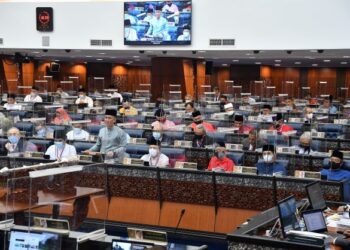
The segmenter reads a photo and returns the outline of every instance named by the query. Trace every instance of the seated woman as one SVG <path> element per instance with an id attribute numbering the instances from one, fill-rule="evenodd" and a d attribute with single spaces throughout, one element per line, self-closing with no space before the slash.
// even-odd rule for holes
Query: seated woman
<path id="1" fill-rule="evenodd" d="M 85 141 L 89 140 L 90 135 L 87 131 L 83 130 L 83 123 L 82 123 L 78 121 L 72 121 L 71 123 L 73 127 L 73 129 L 66 134 L 67 138 L 67 140 L 85 140 Z"/>
<path id="2" fill-rule="evenodd" d="M 44 121 L 37 121 L 39 122 L 35 122 L 35 130 L 34 137 L 43 138 L 53 138 L 54 134 L 54 129 L 51 128 L 47 126 L 46 125 Z"/>
<path id="3" fill-rule="evenodd" d="M 167 119 L 167 117 L 166 113 L 163 109 L 159 109 L 155 112 L 156 122 L 155 120 L 152 124 L 152 127 L 156 127 L 154 126 L 159 125 L 162 129 L 163 130 L 170 130 L 174 128 L 175 127 L 175 123 Z"/>
<path id="4" fill-rule="evenodd" d="M 8 138 L 8 142 L 5 145 L 6 151 L 7 149 L 8 154 L 18 153 L 31 152 L 35 152 L 37 151 L 37 147 L 32 143 L 28 141 L 26 141 L 22 138 L 21 137 L 19 129 L 15 127 L 13 127 L 8 130 L 7 134 Z"/>
<path id="5" fill-rule="evenodd" d="M 156 140 L 153 136 L 148 139 L 147 143 L 149 146 L 149 153 L 142 156 L 141 158 L 144 162 L 148 162 L 149 166 L 154 167 L 168 167 L 169 165 L 169 158 L 164 154 L 160 152 L 161 145 L 160 141 Z"/>
<path id="6" fill-rule="evenodd" d="M 233 161 L 226 156 L 226 153 L 227 151 L 224 143 L 218 143 L 215 148 L 215 155 L 211 158 L 209 163 L 208 168 L 209 171 L 228 172 L 233 172 L 235 165 Z"/>
<path id="7" fill-rule="evenodd" d="M 76 148 L 72 145 L 66 143 L 65 141 L 65 137 L 61 135 L 59 135 L 55 138 L 54 143 L 55 144 L 50 146 L 45 153 L 45 155 L 49 155 L 50 156 L 50 160 L 54 160 L 61 161 L 64 159 L 73 159 L 77 157 L 77 155 Z"/>
<path id="8" fill-rule="evenodd" d="M 71 120 L 71 119 L 67 112 L 62 108 L 58 108 L 57 110 L 56 108 L 56 116 L 53 121 L 54 124 L 57 125 L 67 125 Z"/>

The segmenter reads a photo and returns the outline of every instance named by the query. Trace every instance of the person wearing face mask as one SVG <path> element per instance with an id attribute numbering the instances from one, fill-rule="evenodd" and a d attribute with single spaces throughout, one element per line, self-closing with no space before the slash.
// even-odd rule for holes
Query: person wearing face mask
<path id="1" fill-rule="evenodd" d="M 329 114 L 336 114 L 337 112 L 337 108 L 332 104 L 333 98 L 333 96 L 331 95 L 327 96 L 329 97 L 324 98 L 323 103 L 320 107 L 319 106 L 320 111 L 325 110 L 327 110 Z"/>
<path id="2" fill-rule="evenodd" d="M 9 155 L 13 154 L 14 153 L 35 152 L 37 151 L 37 147 L 32 143 L 21 138 L 20 131 L 15 127 L 13 127 L 8 130 L 7 134 L 8 138 L 8 142 L 4 145 Z"/>
<path id="3" fill-rule="evenodd" d="M 314 151 L 311 148 L 311 132 L 309 131 L 305 131 L 300 137 L 299 141 L 299 145 L 297 147 L 296 145 L 296 150 L 298 150 L 298 154 L 301 155 L 313 155 Z"/>
<path id="4" fill-rule="evenodd" d="M 72 121 L 71 123 L 73 127 L 73 129 L 66 134 L 67 140 L 83 140 L 88 141 L 90 136 L 90 135 L 87 131 L 83 130 L 83 123 L 82 123 L 79 121 Z"/>
<path id="5" fill-rule="evenodd" d="M 130 102 L 126 101 L 122 104 L 122 108 L 119 109 L 119 113 L 124 116 L 137 116 L 138 114 L 138 110 L 134 107 L 132 106 Z"/>
<path id="6" fill-rule="evenodd" d="M 157 125 L 160 125 L 163 131 L 164 130 L 170 130 L 174 128 L 175 127 L 175 123 L 167 119 L 166 112 L 162 109 L 158 109 L 155 113 L 156 121 L 155 121 L 151 124 L 153 128 L 154 127 Z"/>
<path id="7" fill-rule="evenodd" d="M 38 88 L 34 86 L 33 86 L 30 94 L 25 96 L 24 101 L 25 102 L 30 102 L 34 103 L 39 102 L 43 102 L 42 98 L 38 95 Z"/>
<path id="8" fill-rule="evenodd" d="M 244 117 L 241 115 L 235 115 L 234 118 L 234 122 L 233 127 L 238 129 L 237 132 L 237 133 L 242 134 L 248 134 L 251 130 L 255 130 L 253 129 L 255 128 L 244 124 Z"/>
<path id="9" fill-rule="evenodd" d="M 329 169 L 324 168 L 321 172 L 322 177 L 323 177 L 330 181 L 344 181 L 344 201 L 349 203 L 350 199 L 350 171 L 342 169 L 343 161 L 343 154 L 342 152 L 338 150 L 334 150 L 330 158 L 329 163 Z"/>
<path id="10" fill-rule="evenodd" d="M 4 108 L 7 110 L 21 110 L 21 105 L 18 105 L 15 99 L 16 97 L 16 95 L 14 94 L 8 94 L 7 99 L 7 103 L 4 104 Z"/>
<path id="11" fill-rule="evenodd" d="M 137 31 L 133 28 L 132 28 L 131 24 L 130 19 L 125 19 L 124 22 L 124 39 L 127 41 L 137 41 L 138 39 Z"/>
<path id="12" fill-rule="evenodd" d="M 203 121 L 203 119 L 200 111 L 197 110 L 192 113 L 193 124 L 192 122 L 189 126 L 190 127 L 191 127 L 193 131 L 194 129 L 197 125 L 202 124 L 208 133 L 209 132 L 214 132 L 216 130 L 214 126 L 211 124 L 207 122 Z"/>
<path id="13" fill-rule="evenodd" d="M 199 124 L 201 125 L 197 125 L 194 129 L 194 136 L 193 140 L 192 147 L 197 148 L 205 148 L 205 147 L 207 144 L 207 140 L 206 131 L 203 125 Z"/>
<path id="14" fill-rule="evenodd" d="M 195 111 L 194 104 L 193 102 L 186 102 L 185 107 L 185 114 L 186 118 L 188 118 L 192 117 L 192 113 Z"/>
<path id="15" fill-rule="evenodd" d="M 257 102 L 256 101 L 255 99 L 251 97 L 250 93 L 248 94 L 246 94 L 242 96 L 242 103 L 246 105 L 251 105 Z"/>
<path id="16" fill-rule="evenodd" d="M 169 158 L 164 154 L 160 152 L 161 147 L 161 143 L 152 136 L 149 139 L 148 137 L 147 143 L 149 146 L 149 153 L 142 156 L 141 158 L 144 162 L 148 162 L 150 167 L 168 167 L 169 165 Z"/>
<path id="17" fill-rule="evenodd" d="M 72 120 L 67 112 L 67 111 L 62 108 L 58 108 L 57 110 L 56 108 L 56 115 L 52 122 L 53 124 L 58 125 L 66 125 Z"/>
<path id="18" fill-rule="evenodd" d="M 189 25 L 185 25 L 183 28 L 183 30 L 182 35 L 179 35 L 177 39 L 179 41 L 190 41 L 191 39 L 190 29 Z"/>
<path id="19" fill-rule="evenodd" d="M 262 154 L 263 160 L 258 162 L 256 165 L 258 175 L 278 175 L 285 176 L 287 172 L 284 166 L 283 166 L 279 163 L 276 160 L 275 149 L 273 145 L 269 145 L 267 144 L 263 146 Z"/>
<path id="20" fill-rule="evenodd" d="M 280 113 L 277 113 L 274 124 L 268 129 L 271 130 L 275 130 L 279 133 L 289 132 L 295 130 L 291 126 L 284 124 L 283 117 L 284 116 Z"/>
<path id="21" fill-rule="evenodd" d="M 54 133 L 54 129 L 51 128 L 46 126 L 44 121 L 40 121 L 35 123 L 35 132 L 34 136 L 40 138 L 51 138 L 52 140 Z"/>
<path id="22" fill-rule="evenodd" d="M 94 104 L 93 102 L 93 99 L 90 97 L 86 95 L 86 90 L 84 88 L 80 88 L 78 91 L 78 98 L 75 102 L 75 104 L 88 104 L 86 105 L 90 108 L 92 108 Z"/>
<path id="23" fill-rule="evenodd" d="M 259 138 L 258 139 L 258 135 L 257 130 L 251 130 L 249 133 L 248 138 L 243 139 L 242 143 L 244 152 L 245 151 L 255 151 L 261 149 L 265 143 L 264 141 Z"/>
<path id="24" fill-rule="evenodd" d="M 298 112 L 298 110 L 294 102 L 294 99 L 292 98 L 287 98 L 285 101 L 285 107 L 284 107 L 287 112 Z"/>
<path id="25" fill-rule="evenodd" d="M 57 94 L 61 97 L 69 97 L 69 94 L 66 92 L 64 92 L 62 86 L 58 85 L 60 86 L 57 86 L 56 94 Z"/>
<path id="26" fill-rule="evenodd" d="M 215 155 L 211 158 L 208 166 L 208 170 L 210 171 L 229 172 L 233 172 L 235 165 L 233 161 L 229 158 L 226 155 L 227 149 L 226 151 L 225 144 L 223 143 L 217 143 L 216 147 L 215 148 Z"/>
<path id="27" fill-rule="evenodd" d="M 57 135 L 57 136 L 54 140 L 54 144 L 49 147 L 45 153 L 46 156 L 47 154 L 50 158 L 50 160 L 54 160 L 61 161 L 64 159 L 73 159 L 77 157 L 77 154 L 76 149 L 74 146 L 69 144 L 65 142 L 65 137 L 61 135 Z"/>
<path id="28" fill-rule="evenodd" d="M 272 108 L 271 105 L 267 104 L 265 104 L 264 106 L 263 104 L 262 110 L 260 114 L 258 116 L 259 121 L 264 122 L 273 122 Z"/>
<path id="29" fill-rule="evenodd" d="M 230 117 L 228 118 L 233 118 L 234 112 L 234 108 L 232 103 L 226 103 L 228 104 L 224 105 L 224 109 L 225 113 Z"/>

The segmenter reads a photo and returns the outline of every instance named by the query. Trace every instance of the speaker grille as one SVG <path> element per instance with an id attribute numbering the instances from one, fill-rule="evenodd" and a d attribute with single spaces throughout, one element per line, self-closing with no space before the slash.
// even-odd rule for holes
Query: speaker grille
<path id="1" fill-rule="evenodd" d="M 222 45 L 222 40 L 220 39 L 210 39 L 210 45 L 213 46 L 218 46 Z"/>
<path id="2" fill-rule="evenodd" d="M 112 46 L 112 40 L 102 40 L 102 46 Z"/>
<path id="3" fill-rule="evenodd" d="M 101 46 L 101 40 L 91 39 L 90 41 L 90 45 L 93 46 Z"/>
<path id="4" fill-rule="evenodd" d="M 0 38 L 0 45 L 3 45 L 3 38 Z"/>
<path id="5" fill-rule="evenodd" d="M 48 36 L 43 36 L 42 39 L 42 46 L 46 47 L 50 46 L 50 37 Z"/>
<path id="6" fill-rule="evenodd" d="M 235 39 L 223 39 L 223 45 L 235 45 Z"/>

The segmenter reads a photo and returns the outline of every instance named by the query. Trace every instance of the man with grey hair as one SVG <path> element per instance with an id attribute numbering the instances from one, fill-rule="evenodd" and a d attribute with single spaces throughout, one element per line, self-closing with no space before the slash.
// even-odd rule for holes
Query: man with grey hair
<path id="1" fill-rule="evenodd" d="M 311 139 L 312 141 L 311 132 L 309 131 L 305 131 L 300 137 L 299 141 L 299 145 L 297 147 L 296 145 L 296 150 L 298 150 L 298 154 L 301 155 L 311 155 L 314 153 L 312 149 L 311 148 Z"/>
<path id="2" fill-rule="evenodd" d="M 15 127 L 12 127 L 7 131 L 8 141 L 5 145 L 6 151 L 7 149 L 8 154 L 18 153 L 31 152 L 35 152 L 37 151 L 37 147 L 32 143 L 28 141 L 24 141 L 21 137 L 21 135 L 19 129 Z"/>

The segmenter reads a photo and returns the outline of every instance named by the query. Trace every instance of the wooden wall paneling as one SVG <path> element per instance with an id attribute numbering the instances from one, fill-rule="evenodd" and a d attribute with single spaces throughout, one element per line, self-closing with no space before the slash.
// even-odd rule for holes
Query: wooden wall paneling
<path id="1" fill-rule="evenodd" d="M 204 60 L 198 60 L 196 63 L 196 71 L 194 87 L 194 98 L 198 100 L 199 100 L 200 96 L 204 94 L 203 92 L 206 90 L 207 91 L 212 91 L 202 87 L 204 85 L 211 85 L 211 81 L 207 79 L 210 78 L 210 75 L 206 75 L 206 65 Z"/>
<path id="2" fill-rule="evenodd" d="M 80 77 L 78 82 L 74 81 L 73 87 L 74 89 L 72 90 L 78 90 L 80 86 L 87 87 L 87 68 L 86 64 L 82 63 L 61 63 L 61 66 L 60 71 L 57 77 L 53 77 L 55 78 L 54 85 L 54 91 L 56 91 L 57 85 L 58 84 L 59 84 L 61 80 L 70 80 L 68 76 L 76 76 Z"/>
<path id="3" fill-rule="evenodd" d="M 23 83 L 24 86 L 33 86 L 34 82 L 34 63 L 32 62 L 30 63 L 28 63 L 22 64 Z"/>
<path id="4" fill-rule="evenodd" d="M 299 96 L 300 84 L 300 72 L 298 68 L 294 68 L 288 67 L 283 69 L 285 69 L 284 77 L 283 81 L 293 81 L 294 83 L 293 85 L 289 84 L 287 84 L 285 88 L 289 90 L 288 91 L 287 93 L 293 97 L 296 98 Z"/>
<path id="5" fill-rule="evenodd" d="M 198 75 L 198 66 L 191 60 L 184 60 L 183 63 L 184 81 L 185 83 L 181 89 L 182 93 L 182 98 L 183 100 L 186 94 L 191 94 L 189 95 L 194 96 L 195 92 L 195 88 L 194 90 L 195 85 L 195 81 L 197 80 L 197 76 L 194 75 L 194 67 L 197 67 L 196 71 Z M 199 82 L 197 81 L 197 84 L 203 84 L 201 79 Z M 201 71 L 200 68 L 199 71 Z"/>
<path id="6" fill-rule="evenodd" d="M 345 87 L 348 87 L 349 88 L 349 92 L 348 95 L 350 95 L 350 68 L 347 68 L 345 72 Z"/>
<path id="7" fill-rule="evenodd" d="M 2 60 L 3 67 L 4 69 L 5 79 L 7 84 L 8 92 L 11 93 L 18 93 L 17 87 L 17 83 L 15 82 L 10 82 L 7 80 L 17 79 L 20 83 L 22 79 L 20 78 L 19 80 L 18 78 L 19 74 L 18 76 L 17 64 L 16 64 L 9 60 Z"/>
<path id="8" fill-rule="evenodd" d="M 128 81 L 128 68 L 124 65 L 113 65 L 112 68 L 112 85 L 119 88 L 119 91 L 124 92 L 133 92 L 133 86 L 129 86 Z"/>
<path id="9" fill-rule="evenodd" d="M 230 80 L 230 68 L 228 67 L 219 67 L 221 68 L 216 68 L 214 69 L 214 73 L 212 79 L 212 83 L 216 83 L 216 84 L 219 88 L 222 94 L 223 93 L 231 93 L 232 91 L 232 84 L 226 84 L 225 82 L 226 80 Z"/>
<path id="10" fill-rule="evenodd" d="M 224 233 L 226 234 L 233 231 L 239 226 L 250 218 L 259 214 L 262 211 L 247 210 L 241 209 L 223 208 L 219 208 L 218 211 L 216 218 L 215 228 L 215 232 L 220 233 Z"/>
<path id="11" fill-rule="evenodd" d="M 336 92 L 336 69 L 330 68 L 310 68 L 308 71 L 308 79 L 309 85 L 311 88 L 312 95 L 315 96 L 319 94 L 317 81 L 327 81 L 327 88 L 324 94 L 330 94 L 334 96 L 335 96 Z"/>
<path id="12" fill-rule="evenodd" d="M 260 66 L 254 65 L 231 65 L 230 68 L 230 79 L 235 81 L 237 84 L 242 85 L 242 92 L 249 92 L 251 91 L 250 86 L 251 81 L 258 80 L 260 79 Z"/>
<path id="13" fill-rule="evenodd" d="M 150 84 L 151 82 L 151 68 L 149 67 L 128 67 L 127 70 L 127 84 L 126 84 L 124 89 L 120 91 L 125 91 L 134 92 L 138 89 L 140 89 L 138 84 Z"/>
<path id="14" fill-rule="evenodd" d="M 1 61 L 0 59 L 0 80 L 1 88 L 2 92 L 7 92 L 8 90 L 5 74 L 4 65 L 3 66 L 3 61 L 0 56 Z"/>
<path id="15" fill-rule="evenodd" d="M 99 91 L 110 86 L 112 78 L 111 79 L 112 73 L 112 64 L 110 63 L 88 63 L 87 66 L 87 83 L 88 83 L 86 87 L 87 88 L 89 92 L 94 92 L 96 88 Z M 102 86 L 102 81 L 94 81 L 94 77 L 104 77 L 104 86 Z"/>
<path id="16" fill-rule="evenodd" d="M 347 98 L 348 96 L 348 91 L 343 90 L 340 88 L 344 88 L 346 85 L 346 69 L 344 68 L 337 68 L 336 71 L 336 97 L 339 98 Z"/>

